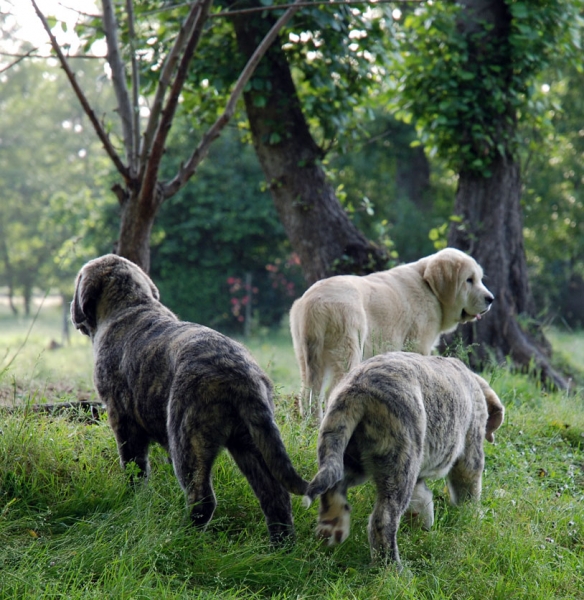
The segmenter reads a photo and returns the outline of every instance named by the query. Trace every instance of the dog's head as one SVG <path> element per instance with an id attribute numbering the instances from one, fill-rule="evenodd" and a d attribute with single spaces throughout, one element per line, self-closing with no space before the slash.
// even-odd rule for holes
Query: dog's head
<path id="1" fill-rule="evenodd" d="M 455 323 L 465 323 L 482 317 L 490 308 L 494 299 L 493 295 L 482 283 L 483 271 L 479 264 L 471 257 L 459 250 L 452 248 L 446 248 L 429 257 L 423 275 L 424 279 L 428 284 L 442 305 L 446 314 Z"/>
<path id="2" fill-rule="evenodd" d="M 96 331 L 99 319 L 107 318 L 108 314 L 122 308 L 148 303 L 159 300 L 159 292 L 155 285 L 142 269 L 130 261 L 114 254 L 109 254 L 90 261 L 83 266 L 76 278 L 74 297 L 71 306 L 71 319 L 74 326 L 84 334 L 93 337 Z"/>

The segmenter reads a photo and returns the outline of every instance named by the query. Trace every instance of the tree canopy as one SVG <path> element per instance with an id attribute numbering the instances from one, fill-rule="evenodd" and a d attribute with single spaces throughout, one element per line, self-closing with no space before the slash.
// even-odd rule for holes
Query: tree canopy
<path id="1" fill-rule="evenodd" d="M 280 205 L 268 202 L 268 190 L 275 200 L 283 184 L 257 168 L 252 152 L 241 145 L 252 140 L 260 161 L 289 153 L 298 130 L 269 115 L 270 102 L 279 103 L 277 79 L 286 68 L 293 84 L 287 92 L 307 129 L 318 184 L 310 184 L 320 195 L 325 186 L 331 202 L 339 204 L 356 230 L 384 252 L 385 265 L 418 257 L 447 242 L 447 226 L 462 227 L 453 202 L 461 173 L 489 179 L 497 156 L 514 156 L 523 185 L 524 247 L 537 311 L 558 306 L 581 281 L 583 252 L 579 230 L 582 207 L 581 100 L 577 92 L 582 76 L 574 57 L 581 36 L 581 1 L 483 3 L 507 9 L 509 26 L 504 43 L 492 42 L 490 25 L 473 28 L 461 16 L 479 2 L 357 5 L 297 6 L 296 17 L 274 30 L 274 24 L 286 9 L 277 9 L 272 2 L 237 4 L 221 2 L 208 10 L 203 2 L 172 6 L 162 2 L 139 0 L 124 5 L 104 2 L 105 18 L 81 16 L 76 30 L 85 42 L 85 52 L 108 31 L 109 76 L 97 59 L 70 72 L 91 105 L 102 137 L 82 146 L 93 157 L 100 143 L 110 147 L 87 173 L 79 154 L 72 165 L 62 159 L 64 152 L 45 150 L 33 157 L 35 149 L 51 147 L 46 99 L 19 94 L 18 80 L 29 63 L 41 81 L 47 65 L 26 62 L 5 74 L 2 97 L 11 111 L 0 117 L 2 141 L 12 132 L 31 142 L 28 156 L 8 152 L 5 140 L 0 145 L 0 159 L 7 161 L 3 183 L 11 195 L 1 203 L 2 224 L 11 223 L 6 245 L 16 261 L 19 240 L 26 239 L 25 260 L 35 263 L 35 248 L 77 249 L 79 255 L 123 247 L 124 229 L 115 232 L 117 218 L 132 229 L 138 213 L 127 212 L 130 198 L 149 206 L 144 239 L 152 249 L 152 272 L 169 298 L 185 316 L 211 324 L 239 319 L 229 279 L 243 280 L 248 272 L 263 290 L 273 289 L 268 266 L 287 265 L 295 248 Z M 61 84 L 55 94 L 55 123 L 74 122 L 72 131 L 58 125 L 77 140 L 76 117 L 87 134 L 89 124 L 71 90 Z M 263 35 L 272 30 L 276 43 L 241 83 L 246 103 L 235 104 L 232 91 Z M 278 302 L 253 300 L 264 324 L 277 323 L 291 299 L 284 293 Z M 45 184 L 36 180 L 35 205 L 21 201 L 31 195 L 31 178 L 21 175 L 34 160 L 51 174 Z M 97 110 L 88 75 L 110 94 L 106 109 Z M 302 183 L 306 167 L 299 158 L 287 175 L 288 180 Z M 19 268 L 17 272 L 34 272 L 33 284 L 45 284 L 46 267 Z M 247 53 L 238 30 L 262 33 Z M 341 251 L 328 267 L 348 270 L 352 259 Z M 221 130 L 221 144 L 202 168 L 198 165 Z M 560 316 L 578 324 L 577 312 L 566 306 Z M 294 211 L 303 203 L 295 200 L 296 188 L 285 201 Z M 33 132 L 16 131 L 20 113 Z M 3 283 L 13 282 L 5 261 L 0 274 Z M 107 189 L 115 183 L 117 169 L 117 207 Z M 297 272 L 285 280 L 302 289 Z M 140 145 L 153 151 L 136 155 Z M 270 305 L 280 307 L 269 317 Z"/>

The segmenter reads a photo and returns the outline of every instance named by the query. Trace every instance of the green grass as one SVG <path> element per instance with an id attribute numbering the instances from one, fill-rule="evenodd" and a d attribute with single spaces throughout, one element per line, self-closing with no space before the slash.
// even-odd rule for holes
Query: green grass
<path id="1" fill-rule="evenodd" d="M 183 495 L 161 448 L 153 448 L 151 481 L 132 489 L 119 466 L 115 442 L 106 421 L 89 426 L 62 417 L 46 416 L 20 410 L 0 417 L 0 598 L 135 599 L 213 598 L 516 599 L 584 598 L 584 403 L 581 389 L 569 395 L 545 392 L 535 380 L 502 369 L 486 374 L 507 407 L 506 420 L 493 445 L 487 444 L 482 503 L 455 509 L 448 505 L 443 481 L 433 482 L 437 521 L 430 532 L 403 525 L 397 538 L 405 568 L 402 574 L 370 565 L 366 528 L 375 495 L 370 484 L 352 490 L 352 532 L 346 543 L 332 551 L 321 547 L 313 537 L 317 508 L 304 509 L 299 498 L 292 498 L 298 539 L 292 550 L 272 551 L 267 544 L 268 536 L 258 503 L 230 457 L 225 452 L 215 465 L 214 482 L 219 504 L 211 525 L 205 533 L 188 527 Z M 51 339 L 60 339 L 58 313 L 53 309 L 42 311 L 23 349 L 0 379 L 4 401 L 18 402 L 66 400 L 91 393 L 91 350 L 85 338 L 73 333 L 73 347 L 46 350 Z M 250 341 L 248 346 L 277 384 L 277 418 L 293 461 L 307 479 L 315 474 L 316 429 L 298 417 L 293 394 L 298 388 L 298 376 L 289 338 L 285 332 Z M 24 339 L 29 322 L 16 322 L 0 313 L 0 359 L 10 360 Z M 577 365 L 584 355 L 584 336 L 557 334 L 554 340 Z"/>

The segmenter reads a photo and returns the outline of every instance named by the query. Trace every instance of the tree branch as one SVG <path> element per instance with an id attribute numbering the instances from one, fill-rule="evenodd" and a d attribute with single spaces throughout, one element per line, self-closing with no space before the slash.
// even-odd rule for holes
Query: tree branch
<path id="1" fill-rule="evenodd" d="M 1 56 L 8 56 L 15 57 L 16 59 L 4 67 L 0 68 L 0 74 L 10 69 L 23 60 L 31 56 L 34 56 L 34 54 L 37 50 L 37 48 L 33 48 L 27 52 L 23 54 L 8 54 L 4 52 L 0 53 Z"/>
<path id="2" fill-rule="evenodd" d="M 126 8 L 128 16 L 130 44 L 131 52 L 132 97 L 133 123 L 132 131 L 133 133 L 132 144 L 132 163 L 139 171 L 138 158 L 140 139 L 140 122 L 139 101 L 140 79 L 136 55 L 135 43 L 136 39 L 134 21 L 133 0 L 126 0 Z"/>
<path id="3" fill-rule="evenodd" d="M 112 144 L 106 132 L 90 105 L 86 97 L 78 84 L 74 75 L 69 66 L 68 62 L 51 30 L 49 25 L 44 15 L 40 10 L 35 0 L 31 0 L 36 13 L 42 23 L 45 30 L 49 36 L 53 49 L 57 55 L 61 65 L 67 76 L 84 110 L 91 122 L 108 155 L 114 164 L 118 171 L 126 181 L 130 181 L 130 174 L 128 168 L 122 161 Z"/>
<path id="4" fill-rule="evenodd" d="M 299 2 L 280 4 L 241 9 L 230 10 L 226 10 L 216 13 L 211 14 L 209 18 L 216 18 L 229 17 L 237 15 L 248 14 L 259 12 L 266 12 L 286 9 L 292 6 L 303 7 L 325 7 L 333 5 L 368 5 L 373 6 L 381 4 L 421 4 L 427 0 L 319 0 L 315 1 L 305 0 L 300 0 Z"/>
<path id="5" fill-rule="evenodd" d="M 134 135 L 133 128 L 133 113 L 127 86 L 124 64 L 121 57 L 117 32 L 117 25 L 112 0 L 102 0 L 103 12 L 103 22 L 108 52 L 107 60 L 112 70 L 112 81 L 118 103 L 118 111 L 120 116 L 125 150 L 131 176 L 135 177 L 137 172 L 136 155 L 133 146 Z"/>
<path id="6" fill-rule="evenodd" d="M 188 74 L 188 66 L 197 47 L 213 0 L 198 0 L 187 17 L 192 23 L 190 30 L 185 27 L 188 37 L 165 107 L 161 112 L 159 121 L 146 164 L 146 168 L 142 182 L 142 191 L 143 197 L 154 197 L 150 192 L 157 183 L 159 168 L 165 148 L 165 143 L 173 121 L 181 92 Z"/>
<path id="7" fill-rule="evenodd" d="M 153 103 L 152 104 L 148 121 L 142 142 L 140 153 L 141 172 L 139 177 L 142 182 L 147 163 L 152 149 L 152 145 L 158 126 L 166 92 L 171 82 L 172 76 L 181 53 L 187 39 L 191 34 L 196 20 L 199 14 L 199 2 L 195 2 L 181 27 L 173 45 L 165 60 L 162 68 Z"/>
<path id="8" fill-rule="evenodd" d="M 225 110 L 206 133 L 185 164 L 181 166 L 177 175 L 163 186 L 164 199 L 169 198 L 178 192 L 194 174 L 198 166 L 207 154 L 211 144 L 220 134 L 233 115 L 238 101 L 244 89 L 259 63 L 278 35 L 280 31 L 299 9 L 304 0 L 296 0 L 277 21 L 266 35 L 249 60 L 234 86 L 233 90 L 227 103 Z"/>

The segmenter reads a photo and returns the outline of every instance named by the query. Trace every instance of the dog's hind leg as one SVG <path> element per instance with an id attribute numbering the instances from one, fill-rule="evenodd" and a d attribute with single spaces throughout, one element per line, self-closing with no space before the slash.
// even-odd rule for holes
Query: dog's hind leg
<path id="1" fill-rule="evenodd" d="M 221 449 L 221 445 L 215 441 L 211 441 L 208 436 L 193 434 L 187 437 L 183 433 L 180 440 L 172 439 L 176 436 L 169 436 L 171 458 L 176 476 L 186 495 L 187 504 L 190 509 L 191 522 L 196 526 L 204 528 L 211 520 L 217 504 L 215 494 L 212 486 L 211 473 L 213 464 Z"/>
<path id="2" fill-rule="evenodd" d="M 271 543 L 276 546 L 294 539 L 294 529 L 290 496 L 283 486 L 279 483 L 271 472 L 260 452 L 253 442 L 248 433 L 228 441 L 227 447 L 239 468 L 248 481 L 258 499 L 266 521 Z"/>
<path id="3" fill-rule="evenodd" d="M 400 520 L 409 505 L 416 482 L 414 466 L 402 462 L 402 468 L 398 469 L 396 463 L 388 457 L 384 457 L 382 462 L 386 466 L 374 476 L 377 492 L 377 497 L 374 509 L 370 517 L 368 527 L 368 533 L 372 559 L 395 563 L 400 569 L 400 560 L 397 542 L 397 536 Z"/>

